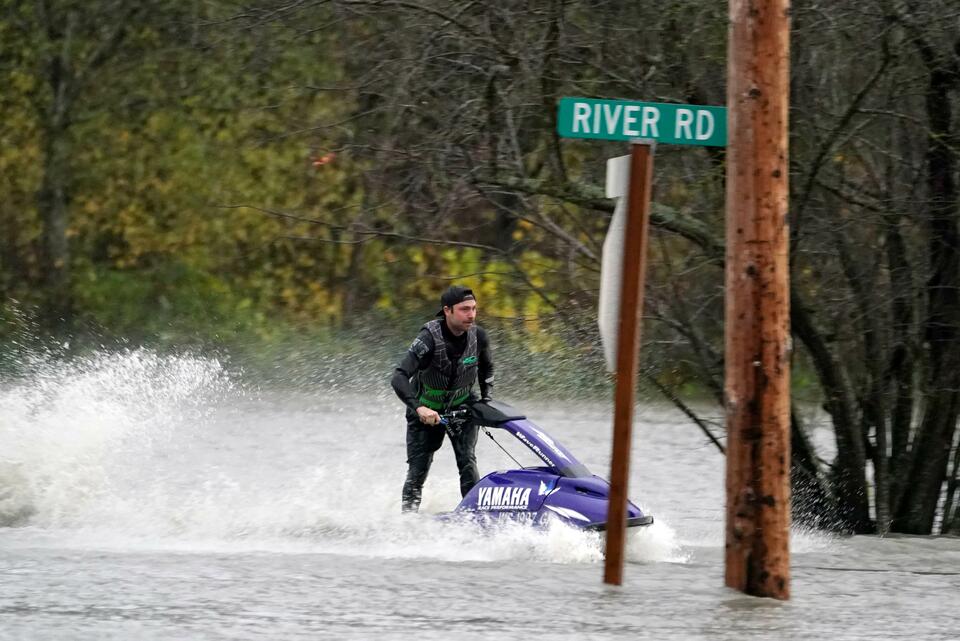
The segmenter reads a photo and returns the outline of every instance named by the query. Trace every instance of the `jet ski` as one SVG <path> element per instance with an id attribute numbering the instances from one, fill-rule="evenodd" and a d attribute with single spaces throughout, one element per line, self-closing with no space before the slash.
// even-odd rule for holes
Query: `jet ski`
<path id="1" fill-rule="evenodd" d="M 515 437 L 543 463 L 539 466 L 493 472 L 483 477 L 462 500 L 454 511 L 440 516 L 445 520 L 476 520 L 485 523 L 495 523 L 504 521 L 525 522 L 537 527 L 543 527 L 556 520 L 584 530 L 606 531 L 610 485 L 606 480 L 593 474 L 565 447 L 511 406 L 497 401 L 477 402 L 468 407 L 441 415 L 441 421 L 449 431 L 457 430 L 470 421 L 482 428 L 492 428 Z M 633 503 L 627 502 L 627 527 L 642 527 L 653 524 L 653 517 L 645 513 Z"/>

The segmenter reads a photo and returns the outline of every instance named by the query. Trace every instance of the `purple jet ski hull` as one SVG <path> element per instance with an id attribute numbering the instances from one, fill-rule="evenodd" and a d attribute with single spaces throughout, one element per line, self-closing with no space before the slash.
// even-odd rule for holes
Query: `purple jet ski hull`
<path id="1" fill-rule="evenodd" d="M 492 401 L 473 405 L 474 422 L 508 432 L 527 447 L 543 462 L 543 466 L 493 472 L 482 478 L 463 499 L 454 511 L 443 516 L 455 519 L 473 519 L 486 523 L 506 521 L 526 522 L 536 526 L 545 526 L 553 520 L 587 530 L 604 531 L 606 527 L 610 486 L 607 481 L 591 473 L 571 452 L 542 429 L 507 405 Z M 628 500 L 627 511 L 627 527 L 652 525 L 654 519 Z"/>

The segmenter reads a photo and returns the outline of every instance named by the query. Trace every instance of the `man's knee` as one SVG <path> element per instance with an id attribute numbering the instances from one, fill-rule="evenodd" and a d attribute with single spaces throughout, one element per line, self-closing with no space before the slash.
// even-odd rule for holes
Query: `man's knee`
<path id="1" fill-rule="evenodd" d="M 469 458 L 475 462 L 475 449 L 477 441 L 477 428 L 474 426 L 466 426 L 456 438 L 451 438 L 451 443 L 454 449 L 455 454 L 458 459 Z"/>
<path id="2" fill-rule="evenodd" d="M 430 461 L 416 460 L 408 460 L 408 467 L 406 477 L 406 482 L 415 486 L 422 486 L 424 483 L 430 468 Z"/>

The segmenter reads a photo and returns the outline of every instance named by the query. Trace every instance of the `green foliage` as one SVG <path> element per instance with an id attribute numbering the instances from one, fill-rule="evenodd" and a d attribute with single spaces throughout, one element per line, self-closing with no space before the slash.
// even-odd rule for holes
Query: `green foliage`
<path id="1" fill-rule="evenodd" d="M 267 324 L 262 310 L 255 310 L 248 299 L 240 299 L 227 282 L 208 273 L 192 269 L 182 264 L 159 265 L 148 271 L 95 270 L 85 273 L 85 281 L 77 287 L 80 305 L 87 311 L 87 319 L 94 327 L 109 328 L 131 342 L 190 346 L 214 339 L 227 342 L 236 337 L 252 335 Z"/>
<path id="2" fill-rule="evenodd" d="M 288 136 L 291 121 L 310 124 L 337 117 L 349 106 L 349 99 L 333 100 L 305 86 L 330 82 L 336 75 L 336 61 L 316 56 L 325 44 L 321 35 L 301 37 L 291 31 L 273 33 L 270 38 L 250 38 L 241 31 L 203 29 L 197 21 L 222 19 L 231 8 L 208 3 L 209 16 L 179 15 L 175 6 L 152 5 L 128 24 L 122 53 L 107 62 L 79 92 L 66 134 L 71 152 L 69 174 L 71 268 L 75 308 L 81 324 L 97 324 L 110 334 L 158 340 L 194 342 L 241 331 L 265 338 L 275 332 L 278 322 L 336 318 L 341 312 L 337 298 L 323 283 L 331 262 L 343 262 L 341 250 L 317 251 L 290 238 L 312 235 L 315 225 L 268 215 L 250 206 L 280 211 L 312 210 L 309 216 L 328 221 L 335 210 L 355 203 L 356 192 L 348 177 L 354 172 L 349 162 L 314 168 L 310 160 L 332 144 L 324 135 Z M 41 223 L 35 200 L 43 173 L 45 131 L 39 117 L 50 103 L 44 67 L 38 63 L 46 49 L 40 19 L 26 8 L 20 19 L 0 19 L 0 56 L 13 62 L 0 68 L 6 89 L 0 97 L 0 226 L 4 231 L 0 281 L 3 297 L 32 301 L 44 276 L 38 271 Z M 193 42 L 171 47 L 169 26 L 192 21 Z M 71 45 L 78 61 L 96 44 L 81 27 Z M 52 21 L 73 9 L 53 5 Z M 167 21 L 149 21 L 162 13 Z"/>

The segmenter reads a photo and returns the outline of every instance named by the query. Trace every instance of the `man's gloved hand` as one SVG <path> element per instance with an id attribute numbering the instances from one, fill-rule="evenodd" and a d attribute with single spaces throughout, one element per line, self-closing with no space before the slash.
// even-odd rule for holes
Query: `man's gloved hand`
<path id="1" fill-rule="evenodd" d="M 421 422 L 427 425 L 438 425 L 440 422 L 440 415 L 435 411 L 425 406 L 421 406 L 416 409 L 416 411 Z"/>

